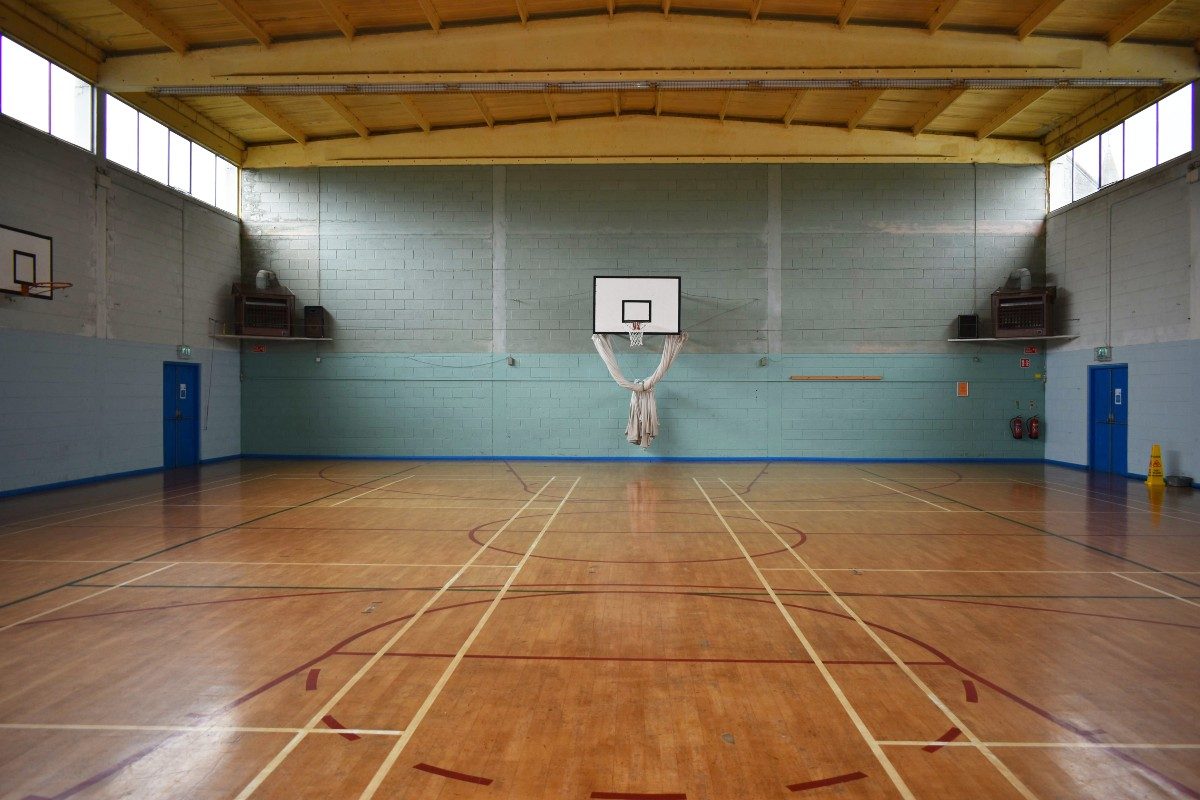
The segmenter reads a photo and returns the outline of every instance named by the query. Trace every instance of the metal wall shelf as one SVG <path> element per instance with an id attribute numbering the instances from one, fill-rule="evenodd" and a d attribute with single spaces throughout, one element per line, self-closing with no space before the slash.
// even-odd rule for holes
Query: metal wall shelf
<path id="1" fill-rule="evenodd" d="M 335 341 L 330 337 L 319 338 L 295 337 L 258 336 L 250 335 L 216 334 L 211 334 L 212 338 L 227 340 L 238 340 L 272 342 L 330 342 Z"/>
<path id="2" fill-rule="evenodd" d="M 948 342 L 959 343 L 994 343 L 1017 342 L 1039 341 L 1052 342 L 1062 342 L 1077 339 L 1079 335 L 1057 335 L 1055 336 L 1013 337 L 1005 337 L 1001 338 L 991 337 L 967 338 L 953 338 L 947 339 Z"/>

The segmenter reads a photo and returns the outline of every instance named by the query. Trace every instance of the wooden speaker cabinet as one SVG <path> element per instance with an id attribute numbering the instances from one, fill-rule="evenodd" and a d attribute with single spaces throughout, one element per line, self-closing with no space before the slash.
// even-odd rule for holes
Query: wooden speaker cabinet
<path id="1" fill-rule="evenodd" d="M 235 283 L 233 286 L 235 334 L 249 336 L 291 337 L 292 331 L 292 318 L 294 311 L 295 297 L 285 289 L 258 289 L 252 284 Z"/>
<path id="2" fill-rule="evenodd" d="M 1052 325 L 1054 300 L 1056 296 L 1056 286 L 1020 291 L 997 290 L 991 294 L 993 320 L 996 338 L 1013 338 L 1049 336 L 1053 335 Z"/>

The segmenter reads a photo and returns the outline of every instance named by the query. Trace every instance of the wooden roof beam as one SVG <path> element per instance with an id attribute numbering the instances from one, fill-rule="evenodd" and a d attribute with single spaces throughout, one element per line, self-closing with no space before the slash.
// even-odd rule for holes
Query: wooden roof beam
<path id="1" fill-rule="evenodd" d="M 334 0 L 317 0 L 327 15 L 335 24 L 348 40 L 352 40 L 355 36 L 357 32 L 355 28 L 347 16 Z"/>
<path id="2" fill-rule="evenodd" d="M 876 104 L 886 91 L 878 90 L 869 93 L 864 103 L 855 112 L 848 121 L 846 126 L 848 131 L 854 131 L 863 118 Z"/>
<path id="3" fill-rule="evenodd" d="M 404 105 L 406 109 L 423 132 L 428 133 L 431 131 L 432 127 L 430 122 L 417 106 L 414 100 L 409 95 L 398 95 L 399 102 Z"/>
<path id="4" fill-rule="evenodd" d="M 109 0 L 109 2 L 127 16 L 135 21 L 178 54 L 183 55 L 188 52 L 189 46 L 184 36 L 169 25 L 139 0 Z"/>
<path id="5" fill-rule="evenodd" d="M 418 0 L 421 9 L 429 24 L 434 31 L 439 31 L 442 26 L 442 21 L 436 8 L 433 4 L 432 0 Z"/>
<path id="6" fill-rule="evenodd" d="M 609 17 L 612 18 L 615 13 L 615 0 L 606 0 L 606 5 Z"/>
<path id="7" fill-rule="evenodd" d="M 1107 43 L 1112 46 L 1124 40 L 1140 27 L 1171 4 L 1175 0 L 1151 0 L 1141 6 L 1106 35 Z"/>
<path id="8" fill-rule="evenodd" d="M 494 128 L 495 124 L 495 120 L 493 115 L 487 107 L 483 98 L 478 93 L 471 93 L 471 96 L 476 106 L 489 128 Z"/>
<path id="9" fill-rule="evenodd" d="M 1027 91 L 1016 101 L 1002 111 L 976 132 L 976 139 L 981 140 L 989 136 L 1001 127 L 1024 111 L 1035 102 L 1045 96 L 1051 90 L 1043 88 L 1038 88 Z"/>
<path id="10" fill-rule="evenodd" d="M 733 93 L 731 90 L 726 90 L 723 99 L 719 115 L 719 119 L 722 124 L 724 124 L 728 109 Z"/>
<path id="11" fill-rule="evenodd" d="M 838 27 L 844 29 L 848 24 L 855 8 L 860 0 L 844 0 L 843 5 L 838 15 L 837 20 Z"/>
<path id="12" fill-rule="evenodd" d="M 749 15 L 752 22 L 757 21 L 757 19 L 761 10 L 763 0 L 752 0 L 749 11 Z"/>
<path id="13" fill-rule="evenodd" d="M 670 13 L 671 4 L 671 0 L 662 0 L 661 4 L 662 12 L 664 17 L 668 17 Z"/>
<path id="14" fill-rule="evenodd" d="M 233 162 L 240 165 L 245 160 L 246 143 L 225 128 L 193 107 L 175 98 L 167 97 L 156 97 L 146 93 L 128 93 L 121 96 L 122 99 L 153 118 Z"/>
<path id="15" fill-rule="evenodd" d="M 522 26 L 526 25 L 528 21 L 529 15 L 528 9 L 524 0 L 515 0 L 517 10 Z"/>
<path id="16" fill-rule="evenodd" d="M 371 136 L 371 132 L 366 126 L 340 99 L 333 95 L 321 95 L 321 100 L 334 111 L 356 131 L 361 138 L 368 138 Z"/>
<path id="17" fill-rule="evenodd" d="M 1018 27 L 1016 33 L 1018 39 L 1023 41 L 1039 27 L 1065 0 L 1044 0 Z"/>
<path id="18" fill-rule="evenodd" d="M 802 90 L 796 92 L 782 120 L 783 126 L 789 127 L 792 123 L 807 92 Z"/>
<path id="19" fill-rule="evenodd" d="M 911 133 L 915 136 L 920 134 L 965 93 L 966 89 L 954 89 L 945 93 L 935 106 L 918 120 L 914 125 Z"/>
<path id="20" fill-rule="evenodd" d="M 662 93 L 660 88 L 656 87 L 655 90 L 655 102 L 654 109 L 656 118 L 662 115 Z"/>
<path id="21" fill-rule="evenodd" d="M 229 13 L 237 19 L 239 23 L 249 31 L 259 43 L 265 47 L 272 43 L 272 37 L 246 10 L 238 0 L 217 0 Z"/>
<path id="22" fill-rule="evenodd" d="M 294 123 L 281 113 L 264 102 L 260 97 L 252 96 L 241 96 L 242 101 L 285 133 L 297 143 L 303 145 L 307 143 L 307 136 Z"/>
<path id="23" fill-rule="evenodd" d="M 936 32 L 942 25 L 961 0 L 942 0 L 927 24 L 929 32 Z"/>
<path id="24" fill-rule="evenodd" d="M 558 120 L 558 116 L 550 92 L 543 92 L 542 94 L 547 111 L 552 124 L 556 124 Z"/>
<path id="25" fill-rule="evenodd" d="M 620 96 L 619 91 L 612 91 L 612 105 L 614 114 L 616 118 L 620 118 L 622 111 Z"/>
<path id="26" fill-rule="evenodd" d="M 51 60 L 76 73 L 90 82 L 97 82 L 99 75 L 99 66 L 105 55 L 103 51 L 56 20 L 30 5 L 23 0 L 0 0 L 0 30 Z"/>

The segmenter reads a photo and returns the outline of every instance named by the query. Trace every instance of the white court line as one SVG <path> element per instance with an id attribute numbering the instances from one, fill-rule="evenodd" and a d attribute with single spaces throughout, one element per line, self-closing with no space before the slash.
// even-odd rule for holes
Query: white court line
<path id="1" fill-rule="evenodd" d="M 952 511 L 940 505 L 892 487 L 871 479 L 863 477 L 861 479 L 865 481 L 905 496 L 922 502 L 946 512 Z M 721 483 L 724 483 L 723 478 Z"/>
<path id="2" fill-rule="evenodd" d="M 905 800 L 915 800 L 915 796 L 882 750 L 870 731 L 821 658 L 785 607 L 740 540 L 698 480 L 694 477 L 693 481 L 714 513 L 718 517 L 766 591 L 805 650 L 849 718 L 898 791 Z"/>
<path id="3" fill-rule="evenodd" d="M 1089 742 L 989 742 L 982 743 L 990 748 L 1033 748 L 1056 749 L 1145 749 L 1180 750 L 1200 750 L 1200 744 L 1192 743 L 1123 743 Z M 944 742 L 932 741 L 879 741 L 882 746 L 908 747 L 912 746 L 965 747 L 973 747 L 974 743 L 967 741 Z"/>
<path id="4" fill-rule="evenodd" d="M 369 567 L 425 567 L 456 568 L 464 566 L 460 563 L 443 564 L 437 563 L 356 562 L 311 562 L 289 561 L 237 561 L 215 560 L 183 560 L 176 562 L 168 562 L 164 560 L 145 559 L 135 563 L 144 564 L 170 563 L 182 566 L 195 565 L 298 566 Z M 43 559 L 0 559 L 0 563 L 112 563 L 124 565 L 131 562 L 121 560 L 65 560 Z M 515 565 L 476 564 L 473 568 L 499 568 L 510 569 Z"/>
<path id="5" fill-rule="evenodd" d="M 65 525 L 69 523 L 102 515 L 160 503 L 164 498 L 160 498 L 117 508 L 113 508 L 63 520 L 58 520 L 14 531 L 0 533 L 0 538 L 11 536 L 56 525 Z M 173 497 L 168 499 L 174 500 L 213 489 L 229 488 L 236 485 L 272 477 L 272 473 L 237 481 L 233 483 L 207 487 Z"/>
<path id="6" fill-rule="evenodd" d="M 120 731 L 141 732 L 226 733 L 298 733 L 303 729 L 284 727 L 209 726 L 163 725 L 68 724 L 8 723 L 0 723 L 0 730 L 51 730 L 74 731 Z M 318 728 L 309 732 L 315 734 L 333 734 L 338 735 L 353 734 L 363 736 L 401 736 L 403 731 L 395 730 Z"/>
<path id="7" fill-rule="evenodd" d="M 1161 594 L 1188 604 L 1193 606 L 1200 607 L 1200 603 L 1184 598 L 1153 586 L 1131 578 L 1124 574 L 1113 572 L 1112 574 L 1127 581 L 1131 582 Z"/>
<path id="8" fill-rule="evenodd" d="M 554 513 L 550 516 L 517 565 L 491 602 L 469 635 L 460 647 L 406 727 L 404 733 L 396 742 L 360 796 L 359 800 L 370 800 L 375 794 L 421 723 L 471 646 L 490 618 L 541 540 L 580 481 L 578 476 L 560 502 Z"/>
<path id="9" fill-rule="evenodd" d="M 382 486 L 373 488 L 354 496 L 332 503 L 329 507 L 335 507 L 342 504 L 368 495 L 376 491 L 384 489 L 392 485 L 411 479 L 414 476 L 408 475 L 385 484 Z"/>
<path id="10" fill-rule="evenodd" d="M 1083 494 L 1053 487 L 1049 485 L 1023 481 L 1012 481 L 1016 483 L 1032 486 L 1036 488 L 1063 493 L 1094 501 L 1118 506 L 1125 509 L 1147 513 L 1196 524 L 1200 524 L 1200 520 L 1182 517 L 1160 511 L 1156 511 L 1149 505 L 1142 506 L 1134 503 L 1138 502 L 1125 502 L 1108 499 L 1102 496 L 1095 496 L 1091 494 Z M 1185 510 L 1175 509 L 1186 514 L 1196 514 L 1200 512 L 1193 512 Z M 1037 512 L 1038 513 L 1066 513 L 1052 510 Z"/>
<path id="11" fill-rule="evenodd" d="M 743 499 L 742 503 L 758 520 L 791 554 L 801 565 L 808 569 L 809 574 L 899 668 L 927 697 L 944 715 L 975 747 L 1026 800 L 1038 800 L 1036 796 L 972 731 L 883 640 L 808 564 L 790 544 Z"/>
<path id="12" fill-rule="evenodd" d="M 176 563 L 172 563 L 117 584 L 42 612 L 30 616 L 13 623 L 0 627 L 0 633 L 15 627 L 82 602 L 163 571 L 172 567 Z"/>
<path id="13" fill-rule="evenodd" d="M 234 799 L 247 800 L 303 740 L 342 699 L 415 624 L 422 619 L 425 612 L 432 607 L 505 530 L 518 518 L 524 509 L 534 502 L 556 479 L 552 477 L 489 538 L 466 563 L 461 566 L 409 619 L 405 624 L 382 645 L 359 669 L 314 715 L 309 721 L 259 772 Z"/>
<path id="14" fill-rule="evenodd" d="M 950 569 L 884 568 L 848 567 L 844 568 L 811 568 L 816 572 L 853 572 L 866 573 L 871 572 L 898 573 L 941 573 L 964 574 L 1044 574 L 1117 575 L 1121 574 L 1108 570 L 974 570 Z M 805 571 L 806 567 L 789 567 L 787 568 L 761 568 L 765 571 Z M 1147 570 L 1143 571 L 1128 571 L 1124 574 L 1139 574 L 1154 575 L 1163 573 Z M 1176 571 L 1171 574 L 1198 574 Z"/>

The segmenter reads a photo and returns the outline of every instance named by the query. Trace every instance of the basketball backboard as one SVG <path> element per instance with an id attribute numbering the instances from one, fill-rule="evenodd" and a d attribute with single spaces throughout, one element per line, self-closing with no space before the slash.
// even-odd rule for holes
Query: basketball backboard
<path id="1" fill-rule="evenodd" d="M 52 238 L 7 226 L 0 225 L 0 292 L 48 298 L 52 292 L 29 294 L 30 285 L 53 281 L 52 259 L 53 255 Z"/>
<path id="2" fill-rule="evenodd" d="M 680 334 L 680 322 L 681 279 L 677 277 L 617 276 L 594 276 L 594 334 L 627 334 L 632 323 L 638 323 L 645 334 Z"/>

